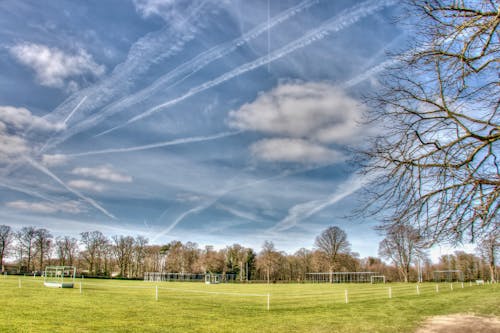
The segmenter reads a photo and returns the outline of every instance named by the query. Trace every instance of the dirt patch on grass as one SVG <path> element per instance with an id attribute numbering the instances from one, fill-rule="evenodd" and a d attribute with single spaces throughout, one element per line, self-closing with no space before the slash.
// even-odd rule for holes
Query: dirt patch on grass
<path id="1" fill-rule="evenodd" d="M 497 317 L 482 317 L 469 314 L 454 314 L 452 315 L 431 317 L 425 321 L 423 326 L 418 329 L 415 333 L 446 333 L 450 332 L 473 333 L 479 332 L 484 333 L 500 333 L 500 319 Z"/>

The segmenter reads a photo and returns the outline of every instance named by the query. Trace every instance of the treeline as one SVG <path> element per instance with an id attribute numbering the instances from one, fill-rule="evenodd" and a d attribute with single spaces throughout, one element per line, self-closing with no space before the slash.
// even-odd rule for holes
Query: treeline
<path id="1" fill-rule="evenodd" d="M 5 225 L 0 225 L 0 262 L 2 266 L 2 272 L 31 274 L 35 272 L 41 273 L 47 265 L 60 265 L 75 266 L 80 274 L 99 277 L 143 278 L 145 272 L 165 272 L 189 274 L 211 273 L 234 274 L 236 281 L 280 281 L 299 282 L 307 280 L 306 272 L 355 272 L 370 271 L 385 275 L 388 281 L 417 281 L 419 274 L 424 281 L 433 280 L 433 270 L 461 270 L 466 280 L 483 279 L 491 279 L 492 276 L 486 259 L 470 253 L 457 252 L 453 255 L 443 256 L 437 264 L 420 255 L 418 259 L 419 265 L 415 265 L 416 261 L 404 271 L 395 260 L 390 266 L 377 257 L 360 258 L 358 254 L 351 251 L 345 232 L 337 227 L 329 228 L 316 238 L 314 250 L 302 248 L 293 254 L 278 251 L 272 242 L 266 241 L 259 251 L 238 244 L 234 244 L 218 250 L 211 246 L 199 247 L 197 243 L 174 241 L 161 246 L 150 244 L 147 238 L 140 236 L 115 235 L 109 238 L 99 231 L 84 232 L 77 238 L 66 236 L 54 237 L 48 229 L 31 226 L 17 230 Z M 6 257 L 9 264 L 4 263 Z"/>

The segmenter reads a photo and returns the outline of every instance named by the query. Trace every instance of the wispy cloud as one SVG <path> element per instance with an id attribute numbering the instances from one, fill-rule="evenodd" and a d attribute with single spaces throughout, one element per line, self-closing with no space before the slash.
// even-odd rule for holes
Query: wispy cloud
<path id="1" fill-rule="evenodd" d="M 342 153 L 335 150 L 307 140 L 291 138 L 275 138 L 271 139 L 262 139 L 251 145 L 250 149 L 253 155 L 259 159 L 270 162 L 288 162 L 308 164 L 325 163 L 337 163 L 345 161 L 345 157 Z"/>
<path id="2" fill-rule="evenodd" d="M 95 208 L 100 211 L 105 215 L 113 219 L 116 219 L 116 217 L 92 199 L 83 195 L 83 194 L 65 184 L 63 181 L 44 166 L 38 163 L 25 155 L 24 159 L 26 162 L 36 169 L 50 177 L 68 191 L 86 202 Z"/>
<path id="3" fill-rule="evenodd" d="M 0 183 L 0 187 L 3 187 L 8 189 L 14 191 L 29 195 L 30 196 L 50 202 L 56 203 L 59 202 L 55 200 L 44 194 L 34 190 L 31 188 L 26 188 L 25 186 L 16 184 L 10 184 L 6 181 L 1 179 Z"/>
<path id="4" fill-rule="evenodd" d="M 221 84 L 229 80 L 281 58 L 296 50 L 301 49 L 315 42 L 323 39 L 335 32 L 338 32 L 355 23 L 378 10 L 394 4 L 395 0 L 387 0 L 385 1 L 367 1 L 343 11 L 339 14 L 307 33 L 302 37 L 290 43 L 283 47 L 253 61 L 244 64 L 214 79 L 192 88 L 186 93 L 178 97 L 157 105 L 138 115 L 133 117 L 124 123 L 102 132 L 101 134 L 106 134 L 145 118 L 157 112 L 162 111 L 187 99 L 194 95 Z"/>
<path id="5" fill-rule="evenodd" d="M 369 183 L 372 178 L 368 176 L 355 175 L 339 185 L 336 191 L 325 199 L 315 200 L 302 203 L 295 205 L 288 210 L 288 215 L 275 225 L 270 231 L 274 231 L 278 232 L 285 231 L 299 224 L 300 222 L 305 220 L 324 209 L 335 204 L 336 203 L 354 193 Z"/>
<path id="6" fill-rule="evenodd" d="M 99 192 L 103 191 L 105 187 L 101 184 L 99 184 L 94 181 L 88 180 L 79 179 L 77 180 L 72 180 L 67 183 L 70 187 L 79 189 L 92 191 Z"/>
<path id="7" fill-rule="evenodd" d="M 5 204 L 8 207 L 20 210 L 22 210 L 34 213 L 51 213 L 62 212 L 66 213 L 77 214 L 82 211 L 80 203 L 77 201 L 69 201 L 56 203 L 48 202 L 29 202 L 21 200 L 16 201 L 12 201 Z"/>
<path id="8" fill-rule="evenodd" d="M 121 173 L 115 170 L 109 165 L 103 165 L 96 167 L 82 167 L 74 168 L 71 172 L 72 174 L 86 177 L 90 177 L 106 181 L 121 183 L 127 183 L 132 182 L 132 177 Z"/>
<path id="9" fill-rule="evenodd" d="M 41 159 L 42 164 L 48 167 L 58 166 L 63 165 L 68 161 L 68 159 L 65 155 L 61 154 L 46 154 L 42 155 L 42 161 Z"/>

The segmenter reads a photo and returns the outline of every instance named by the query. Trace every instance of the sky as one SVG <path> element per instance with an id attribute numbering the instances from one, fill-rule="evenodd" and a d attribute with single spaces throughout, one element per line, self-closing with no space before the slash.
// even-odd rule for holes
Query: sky
<path id="1" fill-rule="evenodd" d="M 302 247 L 313 248 L 315 237 L 328 227 L 337 225 L 346 231 L 353 250 L 363 256 L 376 255 L 381 236 L 374 231 L 375 219 L 349 218 L 362 199 L 360 193 L 370 185 L 370 179 L 357 174 L 351 151 L 364 145 L 378 129 L 359 124 L 367 109 L 361 98 L 378 87 L 380 74 L 394 62 L 388 52 L 404 50 L 408 42 L 408 32 L 394 20 L 401 11 L 397 1 L 263 0 L 147 0 L 28 1 L 0 0 L 0 223 L 19 228 L 32 225 L 49 229 L 55 235 L 77 235 L 83 231 L 99 230 L 108 235 L 144 235 L 154 244 L 163 244 L 173 240 L 190 241 L 218 247 L 238 243 L 259 250 L 265 240 L 273 241 L 278 249 L 292 253 Z"/>

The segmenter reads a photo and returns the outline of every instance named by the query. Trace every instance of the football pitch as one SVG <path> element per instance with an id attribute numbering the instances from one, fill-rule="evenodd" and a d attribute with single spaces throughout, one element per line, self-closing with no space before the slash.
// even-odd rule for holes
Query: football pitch
<path id="1" fill-rule="evenodd" d="M 371 284 L 228 284 L 207 285 L 199 282 L 150 282 L 117 280 L 77 279 L 73 289 L 46 288 L 41 277 L 1 276 L 0 281 L 0 332 L 274 332 L 412 332 L 429 316 L 457 313 L 473 313 L 487 316 L 500 315 L 500 291 L 498 284 L 442 283 L 405 284 L 401 283 Z"/>

